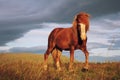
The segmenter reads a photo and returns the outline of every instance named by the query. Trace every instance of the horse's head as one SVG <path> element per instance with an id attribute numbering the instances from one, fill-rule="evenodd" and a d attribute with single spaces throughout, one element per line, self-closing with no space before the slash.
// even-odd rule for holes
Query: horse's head
<path id="1" fill-rule="evenodd" d="M 75 27 L 79 30 L 81 35 L 80 35 L 82 40 L 85 40 L 86 38 L 86 33 L 89 29 L 89 14 L 88 14 L 84 12 L 80 12 L 79 14 L 75 15 L 75 17 L 73 23 L 73 27 Z"/>

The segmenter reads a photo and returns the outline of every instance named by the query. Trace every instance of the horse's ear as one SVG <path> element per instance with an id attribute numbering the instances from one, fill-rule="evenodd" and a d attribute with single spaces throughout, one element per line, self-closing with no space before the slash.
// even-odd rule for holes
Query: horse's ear
<path id="1" fill-rule="evenodd" d="M 90 14 L 86 14 L 86 15 L 89 19 L 91 16 Z"/>
<path id="2" fill-rule="evenodd" d="M 85 31 L 89 31 L 89 18 L 92 16 L 88 14 L 87 13 L 88 20 L 86 26 L 87 24 L 87 29 L 86 27 L 87 30 Z"/>
<path id="3" fill-rule="evenodd" d="M 72 25 L 73 23 L 73 27 L 77 26 L 77 15 L 75 15 L 74 19 Z"/>

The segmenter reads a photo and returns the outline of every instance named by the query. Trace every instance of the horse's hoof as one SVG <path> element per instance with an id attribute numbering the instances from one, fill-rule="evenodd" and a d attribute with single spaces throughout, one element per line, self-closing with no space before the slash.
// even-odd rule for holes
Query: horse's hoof
<path id="1" fill-rule="evenodd" d="M 60 66 L 56 68 L 58 70 L 56 71 L 61 71 L 61 67 Z"/>
<path id="2" fill-rule="evenodd" d="M 87 72 L 88 70 L 88 68 L 82 68 L 81 72 L 82 71 L 83 72 Z"/>
<path id="3" fill-rule="evenodd" d="M 44 70 L 47 71 L 47 67 L 48 69 L 47 65 L 44 65 Z"/>
<path id="4" fill-rule="evenodd" d="M 57 69 L 58 72 L 63 70 L 61 70 L 61 69 Z"/>
<path id="5" fill-rule="evenodd" d="M 68 71 L 69 69 L 69 72 L 73 72 L 74 71 L 72 67 L 69 67 Z"/>
<path id="6" fill-rule="evenodd" d="M 73 69 L 69 69 L 69 72 L 74 72 L 74 70 Z"/>

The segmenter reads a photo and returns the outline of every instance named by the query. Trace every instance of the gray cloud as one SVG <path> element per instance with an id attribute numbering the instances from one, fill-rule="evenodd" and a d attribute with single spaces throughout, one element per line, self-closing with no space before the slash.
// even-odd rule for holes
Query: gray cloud
<path id="1" fill-rule="evenodd" d="M 57 9 L 63 4 L 61 3 L 65 3 L 65 1 L 63 0 L 57 2 L 57 4 L 55 0 L 48 1 L 50 0 L 39 0 L 41 1 L 35 0 L 25 0 L 27 1 L 21 0 L 10 0 L 12 1 L 7 0 L 5 1 L 1 1 L 1 5 L 2 4 L 0 8 L 1 10 L 0 15 L 1 19 L 0 20 L 1 24 L 6 24 L 6 22 L 10 24 L 13 24 L 14 22 L 18 24 L 18 23 L 22 24 L 20 23 L 34 22 L 39 21 L 43 21 L 49 19 L 49 16 L 53 16 L 52 15 L 57 13 L 52 11 L 56 10 L 57 7 Z"/>
<path id="2" fill-rule="evenodd" d="M 87 8 L 90 13 L 94 15 L 92 16 L 97 16 L 106 15 L 114 13 L 118 13 L 120 10 L 119 6 L 120 7 L 119 3 L 120 5 L 120 1 L 115 0 L 117 1 L 113 0 L 100 0 L 98 1 L 97 1 L 93 4 L 91 5 Z"/>
<path id="3" fill-rule="evenodd" d="M 43 54 L 45 52 L 46 48 L 47 47 L 42 46 L 39 46 L 35 47 L 28 47 L 30 48 L 22 47 L 14 47 L 8 50 L 10 52 L 27 52 L 38 53 Z"/>
<path id="4" fill-rule="evenodd" d="M 25 24 L 27 25 L 23 24 L 25 25 L 9 25 L 11 26 L 6 25 L 2 25 L 0 28 L 0 45 L 3 46 L 5 45 L 5 43 L 12 41 L 23 36 L 23 34 L 27 32 L 32 29 L 39 28 L 43 28 L 35 24 Z"/>
<path id="5" fill-rule="evenodd" d="M 12 41 L 20 37 L 22 37 L 23 34 L 28 31 L 35 28 L 39 28 L 42 26 L 34 26 L 34 24 L 44 22 L 53 22 L 51 21 L 58 22 L 72 22 L 73 18 L 73 16 L 77 13 L 81 11 L 85 11 L 89 13 L 94 17 L 98 17 L 110 14 L 118 13 L 120 11 L 119 7 L 120 1 L 110 0 L 83 0 L 71 0 L 73 1 L 67 0 L 58 0 L 60 1 L 53 0 L 49 1 L 49 0 L 13 0 L 1 0 L 0 3 L 0 37 L 1 35 L 0 41 L 0 45 L 2 46 L 6 44 L 7 42 Z"/>
<path id="6" fill-rule="evenodd" d="M 68 1 L 65 5 L 60 6 L 62 7 L 58 9 L 57 13 L 53 16 L 52 15 L 51 20 L 56 21 L 62 21 L 60 22 L 64 21 L 68 22 L 72 22 L 74 15 L 75 15 L 81 11 L 84 11 L 89 13 L 92 17 L 92 19 L 94 18 L 103 16 L 111 14 L 115 14 L 119 12 L 120 12 L 120 7 L 119 9 L 120 5 L 119 6 L 120 2 L 120 1 L 110 0 L 96 0 L 98 1 L 94 0 L 83 0 L 85 1 L 81 0 L 76 0 L 72 1 Z M 58 18 L 59 16 L 59 20 Z"/>
<path id="7" fill-rule="evenodd" d="M 49 1 L 47 0 L 39 0 L 41 1 L 35 0 L 25 0 L 27 1 L 21 0 L 10 0 L 12 1 L 6 0 L 1 0 L 0 3 L 0 11 L 1 9 L 0 14 L 0 37 L 1 35 L 0 41 L 0 45 L 2 46 L 6 44 L 7 42 L 12 41 L 20 37 L 22 37 L 22 35 L 26 32 L 27 32 L 32 29 L 35 29 L 37 26 L 37 28 L 41 28 L 41 26 L 39 26 L 33 25 L 37 23 L 44 22 L 46 18 L 47 21 L 48 16 L 50 16 L 54 14 L 53 11 L 53 9 L 62 4 L 63 0 L 57 2 L 57 5 L 54 0 Z"/>
<path id="8" fill-rule="evenodd" d="M 21 0 L 10 0 L 12 1 L 6 0 L 7 1 L 3 0 L 5 1 L 1 1 L 0 10 L 1 8 L 0 17 L 1 17 L 0 20 L 1 24 L 6 24 L 6 22 L 7 20 L 7 23 L 11 23 L 11 24 L 15 22 L 16 24 L 19 23 L 35 22 L 53 21 L 62 22 L 66 22 L 64 21 L 71 22 L 72 20 L 74 15 L 81 11 L 84 11 L 89 13 L 94 17 L 98 17 L 102 15 L 106 15 L 119 12 L 120 10 L 120 1 L 110 0 L 90 0 L 92 1 L 86 0 L 74 0 L 76 1 L 65 0 L 67 1 L 63 0 L 57 1 L 53 0 L 49 1 L 50 0 L 39 0 L 41 1 L 35 0 L 25 0 L 27 1 Z"/>

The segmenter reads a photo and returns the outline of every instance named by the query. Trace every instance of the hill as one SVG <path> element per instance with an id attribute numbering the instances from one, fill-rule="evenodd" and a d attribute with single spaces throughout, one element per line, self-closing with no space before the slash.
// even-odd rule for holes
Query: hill
<path id="1" fill-rule="evenodd" d="M 56 70 L 53 64 L 53 61 L 50 55 L 48 63 L 49 67 L 48 71 L 44 71 L 43 68 L 43 54 L 39 54 L 25 53 L 1 53 L 0 56 L 0 80 L 120 80 L 120 62 L 98 63 L 90 63 L 90 67 L 89 71 L 85 72 L 82 72 L 81 70 L 84 65 L 84 63 L 78 62 L 76 61 L 74 64 L 74 70 L 71 72 L 68 71 L 69 58 L 68 58 L 64 56 L 61 57 L 62 65 L 62 71 L 56 71 Z"/>

